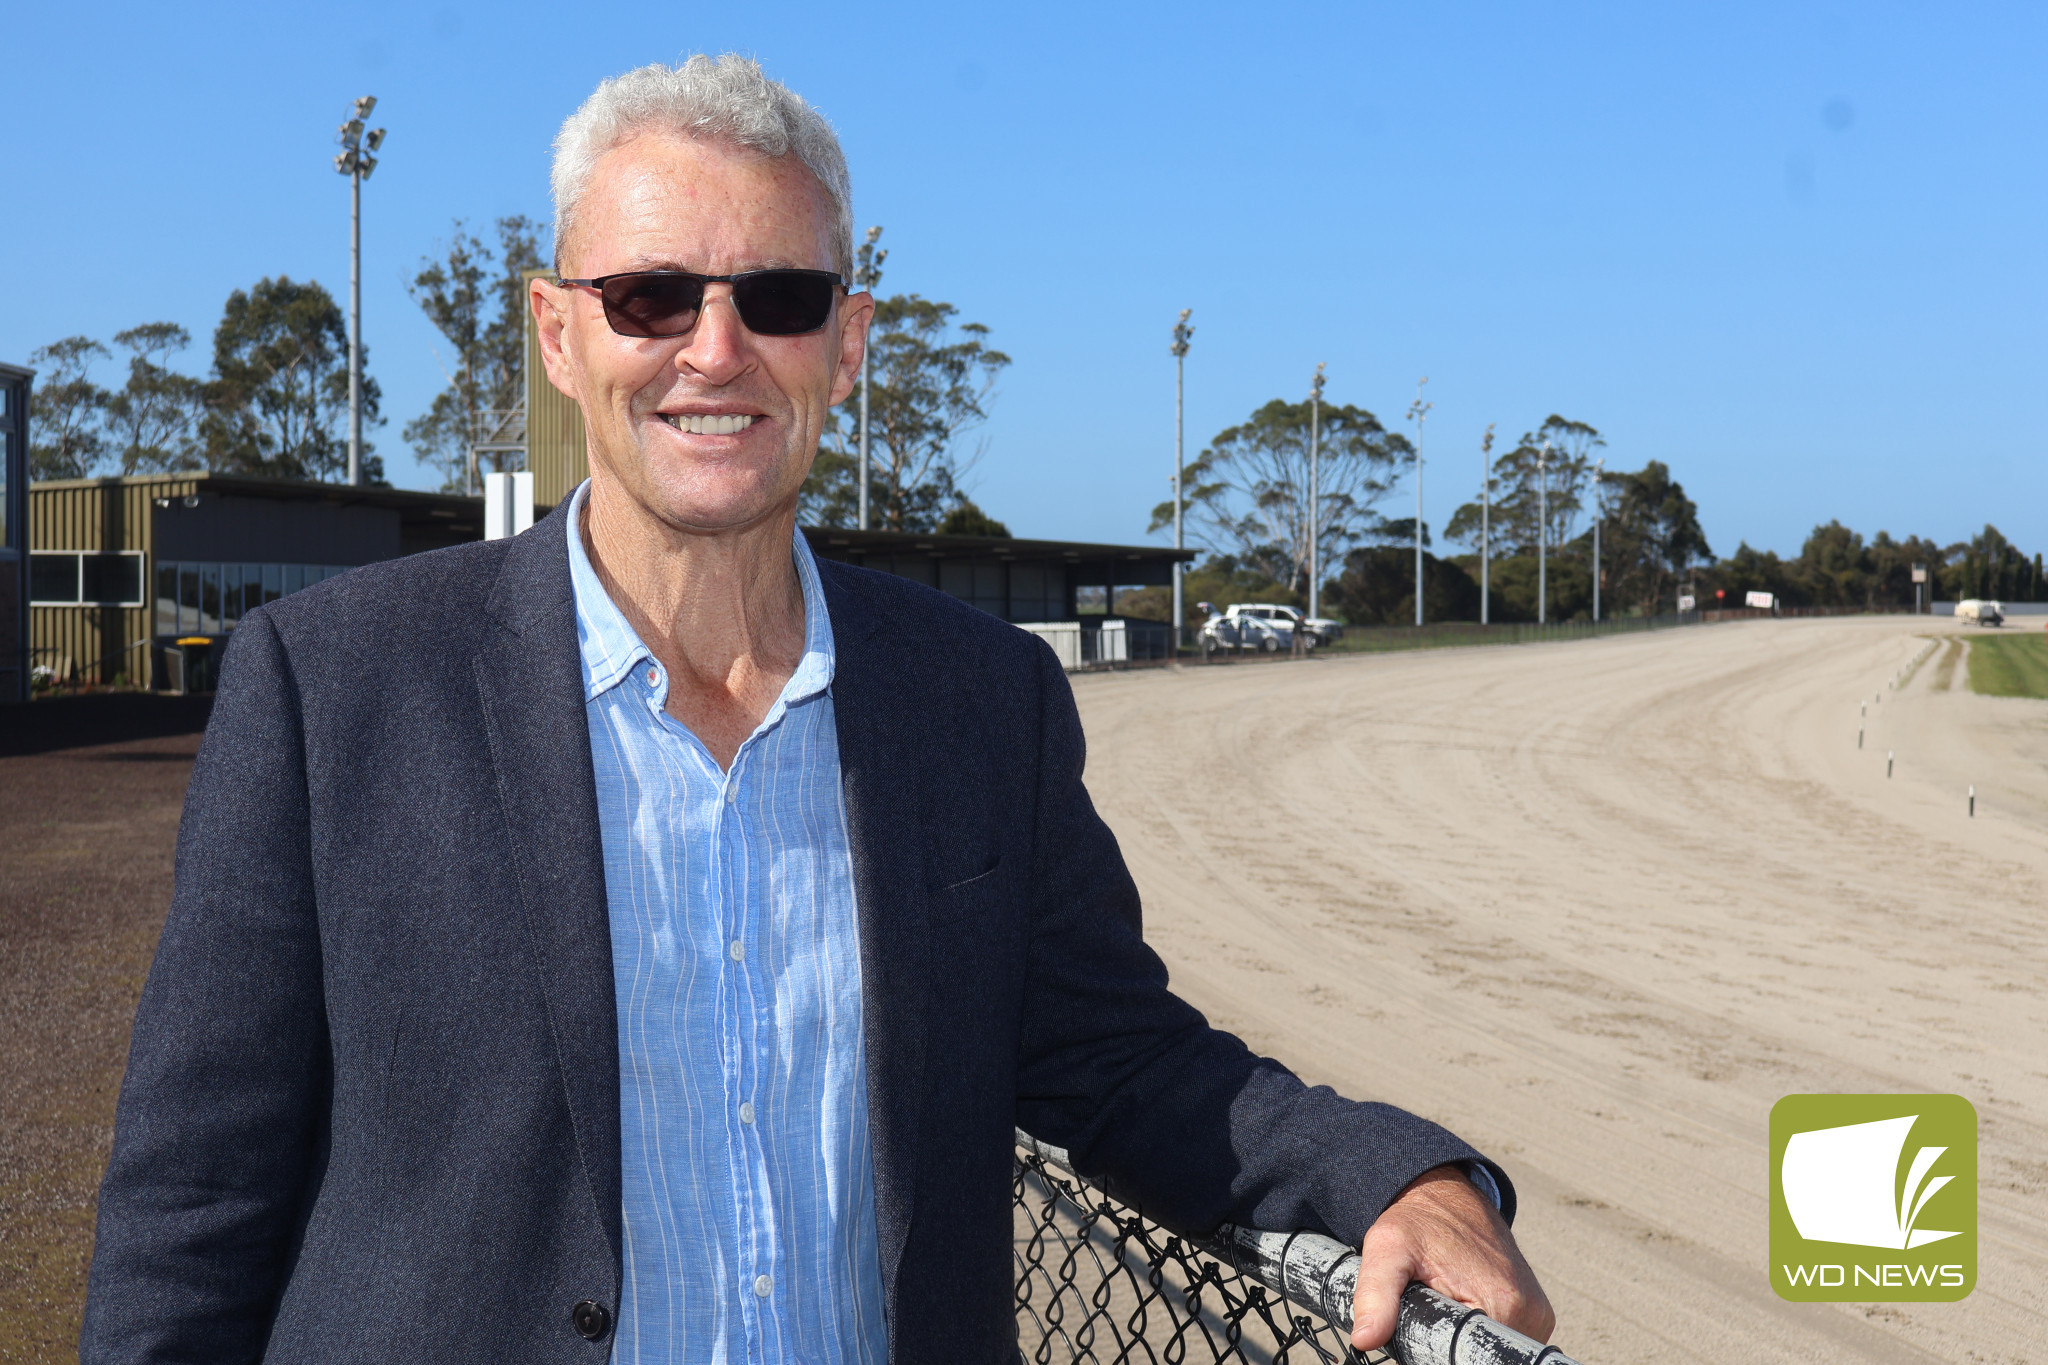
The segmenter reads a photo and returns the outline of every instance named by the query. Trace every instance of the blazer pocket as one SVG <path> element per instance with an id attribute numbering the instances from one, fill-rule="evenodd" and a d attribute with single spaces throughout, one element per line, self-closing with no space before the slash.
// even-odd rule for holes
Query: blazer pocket
<path id="1" fill-rule="evenodd" d="M 930 896 L 931 916 L 933 924 L 944 924 L 971 917 L 981 917 L 993 913 L 1001 898 L 1002 886 L 1000 877 L 1002 862 L 999 857 L 996 863 L 980 873 L 944 886 Z"/>

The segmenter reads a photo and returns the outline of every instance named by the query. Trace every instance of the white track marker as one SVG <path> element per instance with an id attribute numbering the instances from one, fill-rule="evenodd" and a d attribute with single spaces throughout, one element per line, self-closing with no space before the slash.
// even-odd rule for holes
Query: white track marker
<path id="1" fill-rule="evenodd" d="M 1975 791 L 1973 783 L 1969 788 L 1969 816 L 1974 819 L 1975 795 Z"/>
<path id="2" fill-rule="evenodd" d="M 1887 755 L 1887 779 L 1891 778 L 1893 774 L 1893 764 L 1894 760 L 1893 751 L 1888 750 Z"/>

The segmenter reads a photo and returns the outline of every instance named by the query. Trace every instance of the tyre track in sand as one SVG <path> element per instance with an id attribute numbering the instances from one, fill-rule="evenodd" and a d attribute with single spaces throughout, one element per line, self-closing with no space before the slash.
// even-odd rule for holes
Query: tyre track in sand
<path id="1" fill-rule="evenodd" d="M 1554 645 L 1445 650 L 1285 665 L 1083 677 L 1075 685 L 1091 745 L 1089 785 L 1145 892 L 1147 930 L 1186 996 L 1251 1043 L 1349 1094 L 1398 1102 L 1457 1127 L 1508 1166 L 1524 1196 L 1518 1229 L 1560 1308 L 1560 1341 L 1590 1361 L 2019 1361 L 2048 1357 L 2048 1009 L 2043 1009 L 2048 873 L 2048 703 L 2002 702 L 1936 689 L 1933 668 L 1892 694 L 1886 682 L 1947 626 L 1912 617 L 1751 623 Z M 1976 1293 L 1958 1305 L 1783 1304 L 1766 1283 L 1766 1115 L 1780 1094 L 1832 1091 L 1956 1091 L 1981 1112 L 1981 1269 Z M 1953 767 L 1966 761 L 1986 802 L 1968 819 Z M 1888 746 L 1908 760 L 1884 779 Z"/>

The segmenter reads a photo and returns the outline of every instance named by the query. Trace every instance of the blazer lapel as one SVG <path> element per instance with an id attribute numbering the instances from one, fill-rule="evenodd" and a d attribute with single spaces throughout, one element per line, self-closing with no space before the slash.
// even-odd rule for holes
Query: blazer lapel
<path id="1" fill-rule="evenodd" d="M 914 720 L 889 684 L 892 652 L 876 632 L 877 614 L 863 604 L 857 578 L 832 560 L 817 562 L 834 633 L 836 660 L 832 691 L 859 924 L 869 1120 L 875 1177 L 878 1248 L 886 1300 L 894 1307 L 898 1271 L 914 1210 L 920 1106 L 925 1084 L 926 1016 L 930 953 L 920 835 L 900 758 L 915 748 L 896 742 L 895 727 Z"/>
<path id="2" fill-rule="evenodd" d="M 565 511 L 559 509 L 511 543 L 486 609 L 503 629 L 478 652 L 474 665 L 510 839 L 507 851 L 517 873 L 528 940 L 550 1018 L 579 1155 L 596 1214 L 609 1239 L 615 1273 L 622 1260 L 618 1050 L 615 989 L 602 847 L 566 543 Z"/>

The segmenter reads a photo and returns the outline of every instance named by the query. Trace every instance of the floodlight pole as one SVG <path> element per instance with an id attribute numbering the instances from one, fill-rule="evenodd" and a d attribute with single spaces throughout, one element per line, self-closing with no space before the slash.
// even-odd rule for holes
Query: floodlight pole
<path id="1" fill-rule="evenodd" d="M 351 179 L 351 214 L 349 364 L 350 436 L 346 478 L 349 485 L 360 485 L 363 417 L 360 262 L 360 206 L 362 182 L 373 172 L 385 130 L 379 127 L 365 135 L 363 126 L 376 104 L 376 96 L 363 96 L 354 101 L 352 117 L 340 126 L 338 140 L 344 150 L 334 158 L 335 169 Z"/>
<path id="2" fill-rule="evenodd" d="M 360 323 L 361 315 L 360 261 L 360 218 L 361 176 L 359 171 L 351 176 L 351 254 L 350 271 L 349 380 L 350 434 L 346 482 L 353 486 L 361 483 L 362 407 Z"/>
<path id="3" fill-rule="evenodd" d="M 1600 551 L 1603 508 L 1604 457 L 1597 461 L 1594 483 L 1595 501 L 1595 513 L 1593 529 L 1593 575 L 1592 620 L 1597 625 L 1601 618 L 1601 555 Z"/>
<path id="4" fill-rule="evenodd" d="M 1184 548 L 1184 490 L 1183 471 L 1184 449 L 1184 361 L 1194 329 L 1187 325 L 1192 309 L 1183 309 L 1173 330 L 1170 351 L 1176 361 L 1175 465 L 1173 481 L 1174 516 L 1174 547 L 1178 551 Z M 1172 568 L 1172 617 L 1174 624 L 1173 649 L 1178 652 L 1184 630 L 1183 561 L 1177 557 Z"/>
<path id="5" fill-rule="evenodd" d="M 1481 546 L 1482 574 L 1481 625 L 1490 624 L 1490 449 L 1493 442 L 1494 424 L 1489 424 L 1482 441 L 1482 525 Z"/>
<path id="6" fill-rule="evenodd" d="M 1537 463 L 1539 478 L 1539 564 L 1538 625 L 1546 623 L 1547 619 L 1547 458 L 1551 446 L 1546 439 L 1539 448 Z"/>
<path id="7" fill-rule="evenodd" d="M 1423 387 L 1428 381 L 1426 375 L 1418 381 L 1417 397 L 1407 416 L 1416 423 L 1417 433 L 1415 452 L 1416 478 L 1416 510 L 1414 530 L 1415 570 L 1415 625 L 1424 625 L 1423 497 L 1424 456 L 1423 451 L 1424 424 L 1428 413 L 1433 405 L 1422 400 Z"/>
<path id="8" fill-rule="evenodd" d="M 860 410 L 857 527 L 864 531 L 870 529 L 869 393 L 870 385 L 870 348 L 864 341 L 860 388 Z M 875 245 L 884 229 L 880 226 L 872 226 L 866 231 L 864 243 L 858 251 L 854 282 L 857 287 L 871 292 L 881 279 L 881 267 L 888 253 L 886 249 L 877 251 Z"/>
<path id="9" fill-rule="evenodd" d="M 1319 590 L 1320 568 L 1319 550 L 1320 532 L 1319 421 L 1321 398 L 1325 383 L 1325 362 L 1319 362 L 1312 382 L 1311 397 L 1311 433 L 1309 511 L 1309 619 L 1319 618 Z"/>

